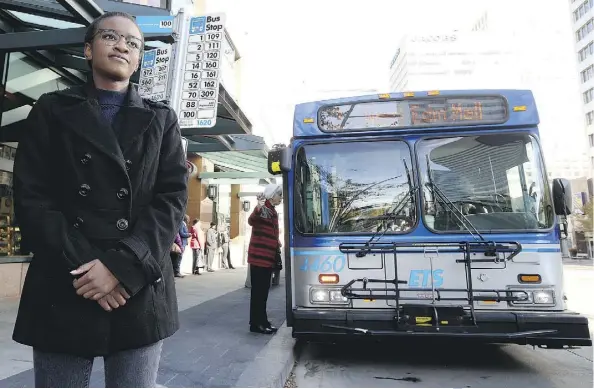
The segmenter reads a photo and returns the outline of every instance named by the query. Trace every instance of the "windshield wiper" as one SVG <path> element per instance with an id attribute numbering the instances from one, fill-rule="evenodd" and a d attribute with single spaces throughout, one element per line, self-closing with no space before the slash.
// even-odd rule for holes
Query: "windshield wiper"
<path id="1" fill-rule="evenodd" d="M 406 171 L 408 184 L 410 189 L 400 201 L 396 205 L 392 211 L 386 214 L 381 217 L 382 220 L 389 220 L 393 218 L 401 212 L 406 204 L 408 199 L 414 207 L 414 196 L 418 190 L 417 186 L 412 187 L 412 183 L 410 171 L 406 163 L 406 160 L 403 159 L 404 166 Z M 355 255 L 358 257 L 364 257 L 370 250 L 369 246 L 374 240 L 374 239 L 378 240 L 382 238 L 389 229 L 388 222 L 385 227 L 380 234 L 380 230 L 376 231 L 366 243 L 364 247 Z"/>
<path id="2" fill-rule="evenodd" d="M 483 242 L 486 242 L 486 240 L 468 219 L 454 204 L 442 191 L 435 183 L 432 176 L 432 172 L 430 166 L 430 162 L 429 157 L 430 156 L 426 155 L 427 172 L 428 176 L 428 181 L 425 185 L 431 189 L 433 193 L 433 200 L 435 203 L 435 194 L 441 201 L 442 205 L 447 206 L 446 208 L 453 214 L 460 223 L 475 240 L 478 240 L 474 234 L 478 235 Z"/>

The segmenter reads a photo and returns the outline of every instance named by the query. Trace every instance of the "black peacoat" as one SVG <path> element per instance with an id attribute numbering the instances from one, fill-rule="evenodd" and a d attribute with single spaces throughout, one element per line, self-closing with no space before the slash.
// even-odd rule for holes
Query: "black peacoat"
<path id="1" fill-rule="evenodd" d="M 117 351 L 145 346 L 171 336 L 179 328 L 177 303 L 170 251 L 174 237 L 185 214 L 188 172 L 176 113 L 166 105 L 142 99 L 134 87 L 130 87 L 125 101 L 112 126 L 102 118 L 94 88 L 88 84 L 42 95 L 29 114 L 25 134 L 17 149 L 14 166 L 14 190 L 15 218 L 22 231 L 22 238 L 34 254 L 25 280 L 13 338 L 17 342 L 45 351 L 66 353 L 83 356 L 103 356 Z M 77 295 L 70 272 L 93 259 L 100 259 L 132 296 L 123 306 L 106 313 L 97 302 Z"/>

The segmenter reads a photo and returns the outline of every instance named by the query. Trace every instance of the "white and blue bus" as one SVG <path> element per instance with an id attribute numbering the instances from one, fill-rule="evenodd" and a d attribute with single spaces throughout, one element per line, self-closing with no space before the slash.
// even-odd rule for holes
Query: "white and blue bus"
<path id="1" fill-rule="evenodd" d="M 548 178 L 539 139 L 539 119 L 532 92 L 520 90 L 475 90 L 396 93 L 336 99 L 299 104 L 295 109 L 291 145 L 274 148 L 268 155 L 268 169 L 273 174 L 282 174 L 285 194 L 285 263 L 287 286 L 287 321 L 295 338 L 318 339 L 358 336 L 463 338 L 493 343 L 514 343 L 556 348 L 567 346 L 592 346 L 587 318 L 567 310 L 564 292 L 559 220 L 568 214 L 572 196 L 566 180 Z"/>

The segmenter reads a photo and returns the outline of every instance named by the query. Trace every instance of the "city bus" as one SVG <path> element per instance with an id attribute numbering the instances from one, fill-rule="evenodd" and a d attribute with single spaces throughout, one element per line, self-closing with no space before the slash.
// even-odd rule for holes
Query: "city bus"
<path id="1" fill-rule="evenodd" d="M 538 128 L 539 118 L 531 90 L 463 90 L 394 93 L 343 98 L 296 104 L 290 145 L 275 145 L 268 155 L 268 172 L 282 176 L 284 191 L 284 224 L 287 320 L 294 338 L 309 340 L 346 339 L 350 337 L 419 337 L 530 345 L 546 348 L 592 346 L 587 318 L 566 308 L 560 241 L 571 205 L 571 192 L 567 180 L 547 177 Z"/>

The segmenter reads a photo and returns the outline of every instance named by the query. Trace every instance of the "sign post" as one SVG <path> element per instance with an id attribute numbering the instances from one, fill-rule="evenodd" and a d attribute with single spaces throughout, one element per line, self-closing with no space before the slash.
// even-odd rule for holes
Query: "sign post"
<path id="1" fill-rule="evenodd" d="M 178 52 L 176 66 L 176 74 L 178 78 L 173 99 L 172 105 L 177 112 L 181 128 L 210 128 L 215 126 L 218 103 L 220 76 L 221 71 L 220 67 L 221 53 L 224 37 L 225 13 L 200 16 L 186 16 Z"/>

